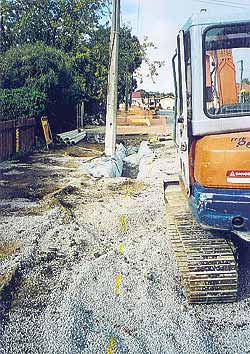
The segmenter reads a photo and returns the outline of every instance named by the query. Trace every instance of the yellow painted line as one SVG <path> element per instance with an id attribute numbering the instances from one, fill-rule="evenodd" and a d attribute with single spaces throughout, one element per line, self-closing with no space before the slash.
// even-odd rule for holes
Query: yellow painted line
<path id="1" fill-rule="evenodd" d="M 120 295 L 120 288 L 121 278 L 121 274 L 119 274 L 116 276 L 115 285 L 115 295 L 118 296 Z"/>
<path id="2" fill-rule="evenodd" d="M 132 188 L 128 188 L 126 194 L 127 199 L 132 193 L 133 192 Z"/>
<path id="3" fill-rule="evenodd" d="M 159 137 L 155 136 L 157 137 L 153 137 L 149 139 L 150 144 L 153 144 L 159 142 Z"/>
<path id="4" fill-rule="evenodd" d="M 107 354 L 113 354 L 113 351 L 115 347 L 116 343 L 115 338 L 113 337 L 111 337 L 109 342 L 108 351 L 107 349 Z"/>
<path id="5" fill-rule="evenodd" d="M 122 255 L 123 255 L 123 251 L 124 249 L 123 244 L 124 243 L 120 242 L 118 249 L 119 254 Z"/>
<path id="6" fill-rule="evenodd" d="M 120 220 L 121 226 L 120 224 L 121 230 L 121 232 L 124 233 L 126 232 L 126 216 L 123 214 L 122 213 Z"/>

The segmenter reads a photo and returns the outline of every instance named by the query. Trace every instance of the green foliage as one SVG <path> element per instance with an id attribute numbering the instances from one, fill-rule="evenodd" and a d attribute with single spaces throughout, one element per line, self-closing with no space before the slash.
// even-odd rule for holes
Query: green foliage
<path id="1" fill-rule="evenodd" d="M 72 64 L 72 60 L 69 55 L 58 49 L 47 46 L 39 41 L 35 44 L 26 44 L 6 51 L 2 57 L 0 63 L 0 87 L 10 89 L 21 87 L 27 87 L 33 90 L 36 90 L 45 94 L 47 98 L 46 103 L 46 112 L 50 117 L 51 123 L 55 126 L 70 118 L 66 116 L 80 99 L 80 89 L 78 84 L 74 79 Z"/>
<path id="2" fill-rule="evenodd" d="M 28 43 L 35 43 L 38 41 L 43 41 L 46 45 L 56 47 L 66 52 L 74 52 L 79 46 L 86 42 L 87 38 L 96 28 L 99 20 L 102 15 L 108 0 L 14 0 L 1 0 L 1 19 L 0 23 L 1 29 L 0 43 L 3 51 L 7 50 L 12 46 Z"/>
<path id="3" fill-rule="evenodd" d="M 128 72 L 132 74 L 141 66 L 144 54 L 143 49 L 137 37 L 131 34 L 131 28 L 124 26 L 125 27 L 121 28 L 120 35 L 120 58 L 119 56 L 120 62 L 119 69 L 121 73 Z"/>
<path id="4" fill-rule="evenodd" d="M 69 56 L 60 50 L 45 45 L 41 42 L 37 42 L 35 45 L 27 44 L 12 48 L 3 55 L 0 64 L 0 86 L 3 88 L 12 88 L 24 86 L 32 87 L 44 92 L 56 91 L 58 88 L 63 89 L 68 87 L 72 84 L 71 59 Z"/>
<path id="5" fill-rule="evenodd" d="M 242 81 L 242 83 L 244 83 L 249 85 L 250 84 L 250 80 L 248 78 L 244 78 Z"/>
<path id="6" fill-rule="evenodd" d="M 15 119 L 25 117 L 40 117 L 44 113 L 45 109 L 46 95 L 36 90 L 28 88 L 19 88 L 17 89 L 0 89 L 0 121 Z"/>
<path id="7" fill-rule="evenodd" d="M 83 96 L 82 96 L 85 101 L 89 101 L 91 100 L 98 101 L 105 100 L 107 81 L 108 74 L 109 54 L 109 32 L 105 27 L 100 27 L 91 37 L 89 41 L 88 45 L 84 45 L 78 48 L 78 50 L 73 57 L 75 74 L 75 78 L 81 83 L 81 89 Z"/>
<path id="8" fill-rule="evenodd" d="M 165 65 L 165 61 L 157 60 L 153 60 L 153 61 L 148 57 L 148 53 L 149 51 L 157 49 L 157 47 L 151 42 L 147 36 L 144 39 L 143 43 L 141 45 L 142 56 L 142 60 L 145 64 L 148 69 L 148 72 L 147 77 L 151 78 L 152 82 L 155 83 L 155 77 L 158 76 L 158 69 L 159 69 Z M 137 73 L 136 78 L 140 80 L 140 83 L 143 83 L 142 73 L 138 70 Z"/>
<path id="9" fill-rule="evenodd" d="M 74 56 L 74 65 L 76 76 L 80 82 L 84 100 L 89 103 L 97 105 L 99 110 L 103 112 L 105 108 L 107 89 L 109 58 L 109 43 L 110 29 L 101 25 L 92 35 L 87 45 L 80 47 L 76 54 Z M 143 52 L 140 44 L 138 38 L 131 34 L 131 29 L 125 26 L 126 27 L 121 28 L 120 37 L 119 60 L 119 67 L 118 90 L 119 101 L 122 101 L 124 97 L 126 89 L 126 83 L 128 86 L 128 93 L 133 91 L 137 86 L 136 80 L 132 77 L 134 73 L 141 64 Z"/>
<path id="10" fill-rule="evenodd" d="M 73 122 L 76 104 L 83 100 L 89 113 L 103 113 L 106 105 L 108 71 L 109 67 L 109 43 L 110 31 L 109 24 L 100 25 L 100 20 L 104 24 L 105 16 L 110 8 L 110 0 L 1 0 L 0 23 L 0 87 L 10 89 L 26 87 L 46 94 L 46 110 L 53 127 L 63 129 L 64 121 Z M 120 101 L 137 87 L 136 78 L 141 78 L 138 69 L 143 61 L 147 63 L 151 77 L 157 75 L 157 69 L 162 62 L 150 62 L 147 56 L 147 51 L 155 46 L 146 39 L 142 45 L 136 36 L 133 36 L 129 27 L 125 26 L 121 28 L 120 39 L 118 94 Z"/>
<path id="11" fill-rule="evenodd" d="M 137 88 L 137 82 L 135 78 L 134 79 L 134 74 L 141 65 L 143 60 L 143 49 L 137 37 L 132 35 L 130 27 L 125 26 L 121 28 L 120 37 L 119 70 L 118 91 L 118 95 L 119 101 L 122 101 L 123 97 L 128 95 L 132 92 Z"/>
<path id="12" fill-rule="evenodd" d="M 107 93 L 108 74 L 109 64 L 109 48 L 110 28 L 102 26 L 93 33 L 87 46 L 81 47 L 75 57 L 75 62 L 79 77 L 84 78 L 84 99 L 87 101 L 94 101 L 99 104 L 100 109 L 104 110 Z M 129 93 L 136 89 L 137 83 L 133 76 L 134 72 L 139 68 L 142 62 L 144 53 L 139 41 L 137 37 L 132 35 L 130 27 L 125 26 L 120 29 L 119 63 L 118 92 L 119 101 L 123 100 L 127 86 Z"/>

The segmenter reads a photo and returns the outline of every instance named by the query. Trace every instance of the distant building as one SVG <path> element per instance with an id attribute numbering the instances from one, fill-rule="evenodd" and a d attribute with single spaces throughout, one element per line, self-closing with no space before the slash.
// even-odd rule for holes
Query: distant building
<path id="1" fill-rule="evenodd" d="M 139 91 L 135 92 L 132 92 L 131 99 L 131 104 L 133 105 L 142 106 L 143 104 L 143 100 L 142 93 Z"/>
<path id="2" fill-rule="evenodd" d="M 250 85 L 244 82 L 243 81 L 241 86 L 241 84 L 236 84 L 237 88 L 237 91 L 238 95 L 242 92 L 240 91 L 249 92 L 250 92 Z"/>
<path id="3" fill-rule="evenodd" d="M 237 87 L 237 91 L 238 99 L 240 103 L 249 103 L 250 101 L 250 84 L 244 82 L 241 84 L 237 83 L 236 85 Z"/>
<path id="4" fill-rule="evenodd" d="M 170 111 L 174 110 L 175 103 L 175 99 L 172 97 L 162 97 L 164 98 L 160 98 L 160 103 L 159 101 L 160 107 L 161 109 L 166 110 L 172 110 Z"/>
<path id="5" fill-rule="evenodd" d="M 239 83 L 236 84 L 237 88 L 237 89 L 238 95 L 242 89 L 243 90 L 246 92 L 250 92 L 250 84 L 246 83 L 243 82 L 242 85 Z"/>

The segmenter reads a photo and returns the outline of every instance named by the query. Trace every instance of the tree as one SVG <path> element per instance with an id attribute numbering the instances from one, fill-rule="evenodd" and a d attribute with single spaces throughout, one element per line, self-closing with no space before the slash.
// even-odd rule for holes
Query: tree
<path id="1" fill-rule="evenodd" d="M 250 82 L 248 78 L 244 78 L 242 81 L 242 83 L 244 83 L 250 85 Z"/>
<path id="2" fill-rule="evenodd" d="M 110 29 L 104 26 L 100 26 L 92 35 L 87 45 L 82 45 L 74 56 L 74 68 L 76 73 L 75 78 L 80 81 L 81 90 L 83 94 L 83 98 L 87 103 L 86 107 L 94 114 L 98 110 L 103 113 L 106 107 L 107 83 L 108 77 L 109 55 L 109 33 Z M 133 80 L 132 76 L 136 69 L 141 65 L 142 59 L 142 50 L 138 38 L 131 34 L 131 30 L 127 27 L 121 28 L 120 42 L 119 65 L 118 94 L 120 102 L 124 97 L 126 88 L 126 84 L 128 81 L 128 91 L 131 92 L 138 86 L 135 78 Z"/>
<path id="3" fill-rule="evenodd" d="M 36 90 L 31 89 L 23 87 L 24 88 L 12 89 L 0 89 L 0 121 L 9 120 L 14 120 L 18 118 L 27 118 L 32 117 L 37 118 L 44 114 L 45 110 L 46 95 Z"/>
<path id="4" fill-rule="evenodd" d="M 71 117 L 73 108 L 80 99 L 80 88 L 78 84 L 74 79 L 72 60 L 70 56 L 58 49 L 47 46 L 40 41 L 35 44 L 26 44 L 9 50 L 1 57 L 0 66 L 0 87 L 4 89 L 11 89 L 25 87 L 33 89 L 46 94 L 47 98 L 47 113 L 50 117 L 50 121 L 53 127 L 64 125 L 66 120 Z"/>
<path id="5" fill-rule="evenodd" d="M 109 34 L 106 28 L 101 26 L 100 28 L 96 29 L 87 43 L 79 47 L 76 53 L 72 57 L 74 72 L 74 76 L 75 80 L 79 85 L 81 89 L 81 97 L 84 102 L 85 100 L 85 107 L 89 114 L 93 114 L 103 112 L 105 108 L 106 92 L 109 59 L 108 55 L 109 51 Z"/>
<path id="6" fill-rule="evenodd" d="M 144 39 L 143 43 L 141 44 L 142 58 L 142 62 L 144 62 L 148 70 L 147 78 L 149 76 L 154 84 L 155 82 L 154 80 L 157 75 L 158 77 L 158 69 L 159 69 L 165 65 L 165 61 L 159 60 L 150 60 L 148 53 L 150 50 L 154 50 L 158 48 L 151 42 L 147 36 Z M 143 76 L 139 69 L 136 72 L 136 78 L 140 80 L 140 83 L 143 83 Z"/>
<path id="7" fill-rule="evenodd" d="M 15 88 L 23 86 L 41 89 L 48 94 L 48 113 L 52 114 L 54 123 L 56 113 L 61 122 L 63 112 L 67 112 L 68 116 L 73 116 L 65 108 L 73 107 L 73 102 L 85 101 L 85 107 L 92 113 L 103 113 L 106 106 L 107 83 L 109 62 L 109 23 L 100 26 L 100 18 L 103 22 L 110 0 L 1 0 L 0 25 L 0 63 L 0 87 Z M 125 26 L 121 29 L 120 42 L 120 55 L 118 89 L 120 101 L 137 87 L 137 70 L 143 61 L 147 63 L 151 77 L 157 74 L 156 66 L 161 62 L 151 63 L 147 57 L 147 51 L 154 45 L 147 40 L 141 45 L 137 37 L 133 36 L 130 28 Z"/>
<path id="8" fill-rule="evenodd" d="M 127 105 L 128 97 L 137 87 L 137 80 L 133 76 L 135 72 L 140 66 L 142 64 L 143 56 L 143 49 L 137 37 L 133 35 L 131 29 L 125 25 L 121 30 L 120 37 L 120 53 L 118 89 L 119 95 L 119 101 L 122 101 L 124 97 Z"/>
<path id="9" fill-rule="evenodd" d="M 28 43 L 35 43 L 38 41 L 43 41 L 46 45 L 56 47 L 67 52 L 74 52 L 77 48 L 88 40 L 88 36 L 95 30 L 102 15 L 108 0 L 15 0 L 1 0 L 0 30 L 0 47 L 2 52 L 8 49 L 12 46 Z"/>

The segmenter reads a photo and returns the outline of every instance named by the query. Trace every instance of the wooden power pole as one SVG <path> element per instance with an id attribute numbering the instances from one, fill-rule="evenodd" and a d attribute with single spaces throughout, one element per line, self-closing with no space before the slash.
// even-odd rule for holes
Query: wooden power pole
<path id="1" fill-rule="evenodd" d="M 112 23 L 110 39 L 110 63 L 108 81 L 107 105 L 106 122 L 105 147 L 105 153 L 107 156 L 111 156 L 115 153 L 116 143 L 116 130 L 117 108 L 117 97 L 118 75 L 118 68 L 119 46 L 120 18 L 120 0 L 112 0 Z"/>

